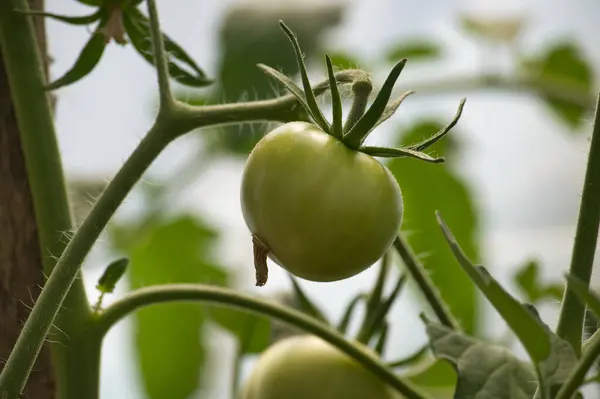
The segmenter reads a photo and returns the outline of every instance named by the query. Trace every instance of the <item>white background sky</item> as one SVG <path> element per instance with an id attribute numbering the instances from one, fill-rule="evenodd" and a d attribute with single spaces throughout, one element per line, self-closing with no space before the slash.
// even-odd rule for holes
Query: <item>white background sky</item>
<path id="1" fill-rule="evenodd" d="M 476 200 L 484 215 L 484 250 L 486 266 L 512 290 L 509 280 L 513 268 L 532 255 L 543 260 L 548 278 L 562 276 L 568 264 L 587 150 L 586 135 L 569 135 L 535 98 L 474 93 L 469 95 L 460 130 L 466 144 L 461 167 L 476 192 Z M 365 60 L 373 59 L 402 37 L 429 36 L 442 42 L 448 54 L 441 63 L 421 68 L 408 65 L 400 80 L 401 87 L 411 87 L 411 81 L 423 81 L 455 72 L 476 71 L 480 59 L 474 43 L 459 30 L 458 16 L 461 11 L 525 13 L 530 23 L 523 40 L 525 49 L 535 50 L 557 38 L 566 37 L 579 41 L 597 69 L 600 64 L 597 26 L 600 4 L 591 0 L 468 1 L 424 0 L 418 1 L 376 0 L 348 1 L 349 8 L 342 22 L 328 37 L 329 47 L 355 51 Z M 154 70 L 131 48 L 110 44 L 94 73 L 78 83 L 58 91 L 57 125 L 66 173 L 71 177 L 109 179 L 133 150 L 151 123 L 156 89 Z M 238 193 L 242 162 L 225 160 L 216 165 L 180 197 L 179 205 L 196 211 L 223 229 L 222 258 L 231 267 L 245 270 L 250 282 L 253 272 L 250 268 L 251 248 L 239 207 Z M 236 0 L 158 0 L 162 28 L 186 49 L 210 76 L 215 76 L 218 62 L 217 32 L 224 14 Z M 103 349 L 102 398 L 142 398 L 135 367 L 132 363 L 128 323 L 124 320 L 108 335 Z M 89 35 L 86 29 L 48 21 L 49 50 L 54 62 L 50 68 L 55 79 L 70 67 Z M 406 293 L 393 309 L 394 321 L 389 357 L 395 357 L 409 352 L 425 340 L 417 317 L 419 308 Z M 374 277 L 372 269 L 359 276 L 333 285 L 305 284 L 306 290 L 333 316 L 338 317 L 344 304 L 359 289 L 369 286 Z M 416 93 L 403 107 L 398 118 L 409 121 L 421 115 L 438 115 L 447 119 L 453 115 L 462 93 L 435 97 Z M 220 375 L 202 398 L 213 399 L 227 398 L 229 386 L 228 357 L 233 354 L 230 338 L 219 335 L 212 347 Z M 190 155 L 184 142 L 170 147 L 152 168 L 153 174 L 168 170 Z M 90 10 L 72 1 L 47 0 L 47 10 L 59 13 L 82 14 Z M 272 266 L 268 291 L 288 287 L 284 274 Z M 93 297 L 97 271 L 87 269 L 86 282 Z M 103 261 L 101 246 L 88 260 L 87 266 Z M 137 205 L 128 200 L 120 214 L 134 211 Z M 494 316 L 488 325 L 491 332 L 497 330 L 498 320 Z M 252 283 L 244 283 L 240 288 L 253 291 Z M 385 140 L 386 131 L 382 129 L 378 139 Z M 591 121 L 586 121 L 585 128 L 589 131 Z M 554 322 L 550 311 L 548 322 Z M 400 326 L 413 325 L 412 330 Z"/>

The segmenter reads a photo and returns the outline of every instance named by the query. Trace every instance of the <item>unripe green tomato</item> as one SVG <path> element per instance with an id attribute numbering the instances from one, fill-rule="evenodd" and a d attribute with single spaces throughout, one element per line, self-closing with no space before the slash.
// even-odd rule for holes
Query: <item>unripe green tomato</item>
<path id="1" fill-rule="evenodd" d="M 248 157 L 242 179 L 241 200 L 243 215 L 249 230 L 268 247 L 270 258 L 289 272 L 303 279 L 322 282 L 342 280 L 362 272 L 381 258 L 390 247 L 399 231 L 403 212 L 402 196 L 399 185 L 389 170 L 373 157 L 349 148 L 339 140 L 321 130 L 315 125 L 303 122 L 291 122 L 278 127 L 261 139 Z"/>
<path id="2" fill-rule="evenodd" d="M 253 369 L 241 392 L 241 399 L 343 399 L 347 398 L 358 399 L 399 399 L 400 395 L 395 390 L 348 355 L 316 336 L 304 335 L 285 339 L 268 348 L 262 355 Z"/>

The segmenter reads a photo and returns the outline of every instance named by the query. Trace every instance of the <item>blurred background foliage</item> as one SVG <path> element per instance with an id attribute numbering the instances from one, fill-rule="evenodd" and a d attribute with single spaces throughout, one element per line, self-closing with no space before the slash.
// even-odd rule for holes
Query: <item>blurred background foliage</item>
<path id="1" fill-rule="evenodd" d="M 219 263 L 213 253 L 221 233 L 219 228 L 196 214 L 174 212 L 168 208 L 173 196 L 221 157 L 244 158 L 271 126 L 258 123 L 207 129 L 197 133 L 199 139 L 188 143 L 197 147 L 198 155 L 165 178 L 137 187 L 143 199 L 142 211 L 136 217 L 113 222 L 107 232 L 111 256 L 127 256 L 131 261 L 126 280 L 127 290 L 164 283 L 203 283 L 236 287 L 236 270 Z M 394 160 L 387 163 L 403 190 L 405 209 L 403 228 L 409 242 L 420 257 L 433 280 L 467 332 L 476 336 L 481 334 L 481 299 L 474 286 L 460 269 L 439 231 L 433 211 L 440 210 L 469 257 L 479 262 L 486 261 L 481 230 L 481 213 L 469 183 L 455 166 L 464 146 L 453 132 L 447 139 L 435 145 L 430 152 L 447 157 L 443 165 L 433 165 L 412 160 Z M 230 7 L 219 28 L 219 61 L 214 85 L 192 90 L 181 88 L 178 95 L 181 100 L 193 104 L 212 104 L 271 98 L 284 92 L 255 66 L 263 62 L 297 79 L 298 70 L 293 52 L 276 21 L 283 19 L 297 34 L 311 71 L 324 77 L 323 37 L 343 19 L 344 7 L 337 3 L 306 6 L 299 2 L 277 2 L 264 5 L 245 2 Z M 231 309 L 193 304 L 168 304 L 139 310 L 133 318 L 133 341 L 145 392 L 149 399 L 185 399 L 200 397 L 211 365 L 205 354 L 210 344 L 207 326 L 216 326 L 237 341 L 236 355 L 231 363 L 236 381 L 240 378 L 240 361 L 246 355 L 259 353 L 277 339 L 298 332 L 264 318 Z M 489 51 L 503 47 L 510 48 L 516 68 L 510 75 L 494 70 L 485 70 L 461 80 L 436 81 L 415 90 L 430 93 L 454 91 L 463 94 L 473 90 L 498 89 L 532 93 L 540 99 L 567 134 L 579 132 L 593 103 L 592 99 L 596 82 L 595 72 L 576 42 L 561 39 L 550 43 L 535 54 L 522 53 L 518 39 L 527 26 L 522 19 L 484 19 L 465 15 L 459 24 L 478 46 Z M 337 48 L 329 52 L 337 68 L 361 67 L 374 72 L 385 70 L 395 61 L 406 56 L 410 63 L 438 60 L 444 56 L 444 44 L 426 36 L 400 39 L 375 61 L 364 62 L 360 55 Z M 521 299 L 536 304 L 545 301 L 559 301 L 562 295 L 562 285 L 541 280 L 539 269 L 545 266 L 531 259 L 513 277 Z M 426 359 L 402 369 L 418 384 L 428 387 L 440 397 L 450 397 L 456 378 L 450 365 Z M 417 142 L 439 129 L 450 120 L 451 115 L 430 114 L 407 126 L 393 118 L 389 123 L 396 145 Z M 104 182 L 83 180 L 70 182 L 75 213 L 80 220 L 104 186 Z M 277 294 L 273 299 L 304 310 L 301 296 L 293 290 Z"/>

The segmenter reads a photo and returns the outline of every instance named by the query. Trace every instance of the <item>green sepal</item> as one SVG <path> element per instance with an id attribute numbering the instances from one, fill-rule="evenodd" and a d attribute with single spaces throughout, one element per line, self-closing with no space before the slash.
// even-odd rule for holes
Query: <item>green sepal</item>
<path id="1" fill-rule="evenodd" d="M 290 28 L 285 25 L 283 21 L 279 21 L 279 24 L 291 42 L 295 52 L 303 85 L 306 101 L 310 110 L 310 114 L 318 126 L 324 131 L 331 134 L 331 127 L 321 111 L 316 101 L 316 99 L 311 87 L 303 57 L 296 35 L 292 32 Z"/>
<path id="2" fill-rule="evenodd" d="M 444 162 L 444 157 L 436 158 L 432 157 L 422 152 L 406 148 L 391 148 L 383 147 L 365 146 L 359 148 L 359 151 L 369 155 L 377 157 L 392 158 L 410 157 L 431 163 L 440 163 Z"/>
<path id="3" fill-rule="evenodd" d="M 422 151 L 428 148 L 444 137 L 455 126 L 459 120 L 462 114 L 463 109 L 466 102 L 466 98 L 463 98 L 460 103 L 458 107 L 457 111 L 454 117 L 450 123 L 435 134 L 421 142 L 411 145 L 406 148 L 417 151 Z"/>
<path id="4" fill-rule="evenodd" d="M 325 55 L 330 85 L 331 98 L 332 106 L 332 116 L 331 135 L 339 139 L 343 139 L 342 106 L 342 102 L 339 91 L 337 86 L 333 68 L 332 62 L 329 56 Z"/>
<path id="5" fill-rule="evenodd" d="M 344 141 L 349 147 L 354 148 L 360 147 L 367 136 L 372 130 L 383 114 L 385 110 L 396 82 L 405 65 L 407 60 L 403 59 L 393 67 L 382 88 L 369 108 L 349 131 L 344 134 Z"/>

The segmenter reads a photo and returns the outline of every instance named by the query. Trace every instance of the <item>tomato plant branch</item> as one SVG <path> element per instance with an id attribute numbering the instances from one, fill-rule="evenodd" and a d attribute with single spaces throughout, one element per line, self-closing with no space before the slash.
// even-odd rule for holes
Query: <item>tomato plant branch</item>
<path id="1" fill-rule="evenodd" d="M 291 116 L 294 110 L 299 108 L 297 101 L 289 95 L 278 99 L 254 102 L 201 107 L 194 107 L 176 103 L 175 107 L 162 114 L 106 188 L 63 252 L 32 310 L 0 376 L 0 393 L 6 395 L 6 399 L 16 399 L 24 386 L 41 347 L 58 311 L 61 307 L 66 293 L 78 274 L 83 261 L 109 220 L 135 184 L 150 165 L 173 139 L 195 128 L 238 122 L 244 122 L 264 120 L 280 120 Z M 351 77 L 353 72 L 341 73 L 342 79 Z"/>
<path id="2" fill-rule="evenodd" d="M 158 14 L 155 0 L 147 0 L 153 51 L 154 51 L 154 62 L 156 66 L 158 82 L 159 96 L 159 114 L 162 110 L 175 108 L 175 101 L 170 86 L 168 65 L 167 64 L 167 57 L 165 51 L 164 41 L 162 39 L 162 32 L 160 26 Z"/>
<path id="3" fill-rule="evenodd" d="M 588 286 L 590 281 L 600 225 L 600 96 L 596 108 L 592 136 L 577 226 L 569 274 L 579 279 Z M 585 311 L 585 307 L 571 290 L 571 281 L 567 282 L 557 328 L 557 334 L 571 343 L 577 355 L 581 352 L 582 337 Z"/>
<path id="4" fill-rule="evenodd" d="M 49 276 L 56 265 L 56 257 L 60 256 L 66 245 L 66 235 L 73 228 L 60 155 L 58 147 L 49 96 L 44 89 L 45 80 L 43 63 L 30 16 L 13 10 L 28 10 L 28 2 L 24 0 L 9 0 L 0 3 L 0 45 L 9 82 L 15 116 L 18 122 L 21 146 L 26 164 L 28 183 L 32 196 L 44 273 Z M 91 316 L 91 312 L 80 273 L 76 273 L 76 278 L 65 300 L 64 309 L 53 324 L 64 333 L 58 334 L 51 348 L 57 381 L 59 396 L 69 380 L 85 374 L 85 369 L 73 367 L 63 360 L 67 357 L 64 341 L 77 335 L 82 325 Z M 0 375 L 0 398 L 7 394 L 11 397 L 16 397 L 25 385 L 19 383 L 20 376 L 29 374 L 34 363 L 24 358 L 11 357 L 4 368 L 16 373 Z M 24 347 L 35 360 L 42 344 L 36 347 Z"/>
<path id="5" fill-rule="evenodd" d="M 452 314 L 448 306 L 441 297 L 437 289 L 427 274 L 425 269 L 402 234 L 400 233 L 393 243 L 394 247 L 402 259 L 407 269 L 417 284 L 422 293 L 432 308 L 437 317 L 442 324 L 454 330 L 461 330 L 460 326 Z"/>
<path id="6" fill-rule="evenodd" d="M 105 334 L 112 326 L 130 313 L 140 308 L 154 304 L 175 301 L 194 301 L 207 302 L 222 306 L 230 306 L 269 316 L 304 330 L 323 339 L 347 354 L 390 385 L 407 398 L 421 399 L 428 397 L 411 384 L 398 377 L 378 359 L 363 349 L 347 340 L 336 330 L 296 310 L 224 288 L 212 286 L 185 284 L 171 284 L 138 289 L 128 294 L 118 301 L 109 306 L 98 318 L 96 323 L 98 334 Z"/>

